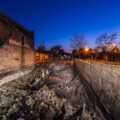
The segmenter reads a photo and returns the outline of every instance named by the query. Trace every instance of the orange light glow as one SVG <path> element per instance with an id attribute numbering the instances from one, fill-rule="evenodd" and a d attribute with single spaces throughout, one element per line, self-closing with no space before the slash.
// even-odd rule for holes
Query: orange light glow
<path id="1" fill-rule="evenodd" d="M 85 52 L 88 52 L 89 50 L 89 48 L 85 48 Z"/>
<path id="2" fill-rule="evenodd" d="M 114 48 L 115 47 L 118 45 L 115 43 L 112 44 Z"/>

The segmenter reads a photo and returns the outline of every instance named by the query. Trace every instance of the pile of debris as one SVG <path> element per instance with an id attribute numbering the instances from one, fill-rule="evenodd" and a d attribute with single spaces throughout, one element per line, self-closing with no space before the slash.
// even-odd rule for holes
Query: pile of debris
<path id="1" fill-rule="evenodd" d="M 52 120 L 106 120 L 102 117 L 96 112 L 89 100 L 83 86 L 80 81 L 79 77 L 75 74 L 73 66 L 68 64 L 52 63 L 50 64 L 46 64 L 37 66 L 35 70 L 31 73 L 20 78 L 14 81 L 12 81 L 4 85 L 0 88 L 0 120 Z"/>
<path id="2" fill-rule="evenodd" d="M 72 116 L 68 116 L 71 118 L 69 118 L 70 120 L 75 119 L 75 120 L 78 119 L 83 120 L 81 119 L 88 120 L 105 120 L 104 116 L 102 114 L 97 106 L 93 106 L 93 103 L 89 100 L 88 95 L 88 94 L 80 80 L 80 79 L 75 71 L 74 67 L 73 65 L 65 64 L 58 64 L 52 63 L 54 64 L 50 64 L 49 68 L 51 69 L 51 73 L 52 73 L 47 82 L 49 87 L 55 90 L 55 94 L 60 98 L 64 98 L 67 102 L 69 102 L 72 108 L 71 112 L 72 114 Z"/>
<path id="3" fill-rule="evenodd" d="M 6 119 L 12 120 L 16 120 L 18 118 L 29 119 L 31 114 L 31 110 L 28 108 L 31 107 L 26 104 L 27 98 L 33 95 L 40 89 L 44 86 L 45 80 L 49 76 L 49 72 L 46 66 L 40 65 L 42 66 L 37 67 L 34 71 L 29 74 L 22 77 L 16 80 L 10 82 L 1 86 L 0 91 L 0 119 L 3 120 L 8 120 Z M 31 105 L 36 101 L 34 99 L 34 101 Z M 36 117 L 35 119 L 37 119 Z"/>

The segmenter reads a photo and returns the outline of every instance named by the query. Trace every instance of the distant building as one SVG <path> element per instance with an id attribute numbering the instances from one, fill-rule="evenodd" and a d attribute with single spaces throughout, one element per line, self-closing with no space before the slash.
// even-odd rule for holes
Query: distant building
<path id="1" fill-rule="evenodd" d="M 16 22 L 6 15 L 4 13 L 0 12 L 0 73 L 4 71 L 4 72 L 13 70 L 20 69 L 24 67 L 33 67 L 35 62 L 34 61 L 34 32 L 32 31 L 27 30 L 27 29 L 18 23 Z"/>
<path id="2" fill-rule="evenodd" d="M 49 52 L 47 51 L 41 51 L 43 52 L 36 51 L 36 63 L 44 62 L 48 60 L 49 60 Z"/>

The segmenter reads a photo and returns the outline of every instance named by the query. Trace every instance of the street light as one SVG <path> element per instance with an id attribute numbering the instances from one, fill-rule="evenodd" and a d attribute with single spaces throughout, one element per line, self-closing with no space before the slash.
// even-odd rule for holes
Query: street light
<path id="1" fill-rule="evenodd" d="M 86 47 L 85 50 L 85 52 L 88 52 L 89 50 L 90 49 Z"/>
<path id="2" fill-rule="evenodd" d="M 114 43 L 111 45 L 116 49 L 114 50 L 115 54 L 115 65 L 117 65 L 117 53 L 116 55 L 117 49 L 117 45 L 118 44 Z"/>
<path id="3" fill-rule="evenodd" d="M 112 46 L 115 47 L 118 45 L 115 43 L 113 43 Z"/>
<path id="4" fill-rule="evenodd" d="M 105 54 L 105 61 L 106 65 L 108 60 L 106 59 L 108 58 L 107 51 L 108 46 L 104 46 Z"/>
<path id="5" fill-rule="evenodd" d="M 88 53 L 89 52 L 89 48 L 87 47 L 84 48 L 85 53 Z"/>
<path id="6" fill-rule="evenodd" d="M 93 50 L 91 50 L 91 64 L 93 60 Z"/>

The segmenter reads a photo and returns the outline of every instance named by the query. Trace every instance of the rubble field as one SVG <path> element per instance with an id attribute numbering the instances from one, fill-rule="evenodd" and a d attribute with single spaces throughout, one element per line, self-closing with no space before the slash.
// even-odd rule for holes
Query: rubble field
<path id="1" fill-rule="evenodd" d="M 5 84 L 0 87 L 0 120 L 106 120 L 102 113 L 100 111 L 98 107 L 93 105 L 89 99 L 87 93 L 84 88 L 84 87 L 81 82 L 80 79 L 76 73 L 73 65 L 62 63 L 51 63 L 49 64 L 37 65 L 34 71 L 18 79 Z"/>

